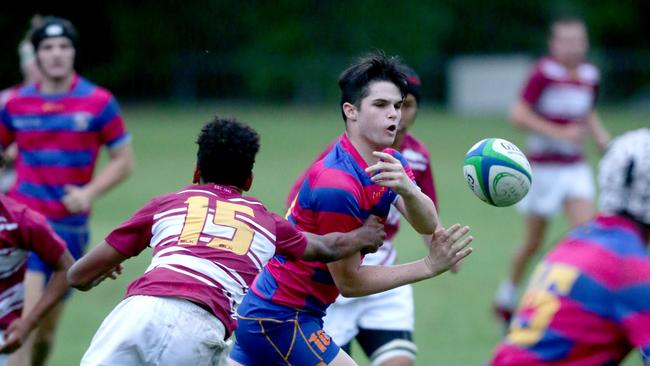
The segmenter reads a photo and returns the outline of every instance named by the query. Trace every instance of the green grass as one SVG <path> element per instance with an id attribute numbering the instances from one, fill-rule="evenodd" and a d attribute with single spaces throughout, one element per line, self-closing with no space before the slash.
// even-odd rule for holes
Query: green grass
<path id="1" fill-rule="evenodd" d="M 501 118 L 479 117 L 456 117 L 430 109 L 423 109 L 412 131 L 428 144 L 432 153 L 432 162 L 439 195 L 441 216 L 445 224 L 457 222 L 471 226 L 475 241 L 475 251 L 466 262 L 461 273 L 456 275 L 447 274 L 415 285 L 416 311 L 415 340 L 419 348 L 417 365 L 478 365 L 487 360 L 502 334 L 491 316 L 490 307 L 495 288 L 506 272 L 511 255 L 522 234 L 521 219 L 514 208 L 494 208 L 482 202 L 471 194 L 462 176 L 463 155 L 472 144 L 485 137 L 503 137 L 523 147 L 523 134 L 515 130 Z M 260 106 L 250 104 L 202 105 L 177 107 L 161 105 L 125 106 L 125 118 L 133 137 L 137 163 L 136 173 L 123 184 L 96 202 L 91 222 L 92 237 L 91 245 L 98 242 L 114 227 L 127 218 L 153 196 L 174 190 L 190 182 L 194 163 L 195 139 L 200 127 L 215 114 L 234 115 L 255 127 L 261 135 L 262 146 L 255 168 L 255 181 L 251 194 L 263 200 L 271 210 L 282 213 L 286 193 L 293 180 L 331 140 L 342 132 L 343 124 L 335 105 L 322 107 Z M 69 302 L 61 323 L 50 365 L 70 365 L 77 364 L 102 320 L 121 299 L 128 284 L 144 271 L 150 259 L 150 253 L 144 252 L 137 258 L 127 261 L 125 274 L 116 281 L 109 281 L 87 293 L 75 293 Z M 604 124 L 615 134 L 630 129 L 649 125 L 648 120 L 640 115 L 618 109 L 603 113 Z M 421 239 L 405 226 L 396 239 L 401 262 L 416 259 L 425 254 Z M 567 228 L 561 216 L 551 226 L 546 248 Z M 633 355 L 625 365 L 641 365 L 637 355 Z M 593 143 L 590 148 L 592 158 L 596 156 Z M 368 364 L 358 356 L 362 365 Z"/>

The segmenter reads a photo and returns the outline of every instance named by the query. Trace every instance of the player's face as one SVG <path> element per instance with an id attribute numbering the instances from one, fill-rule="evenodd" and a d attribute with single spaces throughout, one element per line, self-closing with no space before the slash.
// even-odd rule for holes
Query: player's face
<path id="1" fill-rule="evenodd" d="M 585 27 L 579 23 L 572 23 L 568 24 L 558 24 L 553 27 L 552 33 L 552 37 L 549 44 L 551 55 L 560 62 L 565 65 L 571 67 L 579 65 L 585 58 L 588 48 L 588 39 Z"/>
<path id="2" fill-rule="evenodd" d="M 393 147 L 397 148 L 401 147 L 404 137 L 409 128 L 413 125 L 416 117 L 418 106 L 416 98 L 411 94 L 407 94 L 405 98 L 401 107 L 401 117 Z"/>
<path id="3" fill-rule="evenodd" d="M 67 77 L 73 73 L 75 50 L 71 41 L 65 37 L 51 37 L 43 40 L 40 44 L 37 51 L 37 58 L 43 77 L 54 79 L 61 79 Z"/>
<path id="4" fill-rule="evenodd" d="M 401 108 L 403 100 L 399 88 L 391 82 L 387 81 L 376 81 L 369 84 L 368 89 L 368 95 L 361 100 L 357 116 L 357 131 L 362 139 L 369 143 L 372 148 L 376 149 L 382 149 L 392 145 L 396 136 L 399 123 L 401 116 Z"/>

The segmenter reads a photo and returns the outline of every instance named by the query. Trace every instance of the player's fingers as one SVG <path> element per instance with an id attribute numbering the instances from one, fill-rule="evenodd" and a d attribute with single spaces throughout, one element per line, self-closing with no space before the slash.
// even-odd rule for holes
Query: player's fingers
<path id="1" fill-rule="evenodd" d="M 468 236 L 452 245 L 451 250 L 452 253 L 457 253 L 461 251 L 469 245 L 473 240 L 473 236 Z"/>
<path id="2" fill-rule="evenodd" d="M 399 160 L 397 159 L 392 155 L 385 152 L 379 151 L 374 151 L 373 154 L 374 156 L 379 158 L 385 161 L 393 163 L 399 163 Z"/>
<path id="3" fill-rule="evenodd" d="M 459 227 L 459 229 L 453 232 L 450 236 L 449 240 L 453 243 L 457 241 L 462 237 L 468 233 L 469 233 L 470 229 L 468 226 L 462 226 L 464 227 Z"/>
<path id="4" fill-rule="evenodd" d="M 386 170 L 390 171 L 395 170 L 394 165 L 383 161 L 380 161 L 376 163 L 367 167 L 365 170 L 366 173 L 373 174 L 377 172 Z"/>
<path id="5" fill-rule="evenodd" d="M 382 171 L 382 172 L 371 177 L 372 182 L 392 181 L 396 181 L 399 177 L 400 178 L 401 174 L 398 172 Z"/>
<path id="6" fill-rule="evenodd" d="M 461 261 L 468 256 L 473 252 L 473 248 L 472 247 L 468 247 L 462 250 L 463 251 L 458 252 L 454 258 L 454 264 L 455 264 Z"/>
<path id="7" fill-rule="evenodd" d="M 436 235 L 436 240 L 440 241 L 441 242 L 446 242 L 452 234 L 458 230 L 459 230 L 460 226 L 460 224 L 456 223 L 444 230 L 438 235 Z"/>

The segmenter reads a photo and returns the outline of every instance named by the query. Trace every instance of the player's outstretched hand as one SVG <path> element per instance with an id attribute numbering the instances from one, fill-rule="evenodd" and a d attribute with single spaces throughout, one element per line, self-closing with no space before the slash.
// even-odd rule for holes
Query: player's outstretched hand
<path id="1" fill-rule="evenodd" d="M 469 227 L 455 224 L 445 230 L 441 228 L 437 229 L 431 241 L 428 256 L 424 258 L 427 265 L 431 271 L 431 275 L 435 276 L 446 271 L 469 255 L 473 249 L 469 244 L 473 241 L 473 236 L 466 236 L 470 231 Z"/>
<path id="2" fill-rule="evenodd" d="M 415 188 L 415 185 L 408 176 L 399 160 L 390 154 L 374 150 L 373 155 L 381 159 L 379 162 L 366 168 L 365 171 L 372 175 L 372 181 L 383 186 L 393 189 L 397 194 L 402 195 L 408 194 L 411 190 Z"/>
<path id="3" fill-rule="evenodd" d="M 4 338 L 2 343 L 0 346 L 0 353 L 11 353 L 20 348 L 25 341 L 30 332 L 34 328 L 29 325 L 27 319 L 20 318 L 15 320 L 9 325 L 4 334 Z"/>
<path id="4" fill-rule="evenodd" d="M 124 268 L 122 264 L 120 263 L 99 277 L 94 281 L 92 283 L 90 287 L 94 287 L 96 286 L 108 278 L 112 279 L 113 280 L 117 279 L 118 276 L 122 274 L 123 268 Z"/>
<path id="5" fill-rule="evenodd" d="M 360 250 L 362 254 L 372 253 L 376 252 L 383 243 L 386 237 L 383 220 L 376 216 L 372 215 L 365 221 L 363 226 L 357 229 L 358 241 L 362 243 L 367 243 L 367 245 Z"/>

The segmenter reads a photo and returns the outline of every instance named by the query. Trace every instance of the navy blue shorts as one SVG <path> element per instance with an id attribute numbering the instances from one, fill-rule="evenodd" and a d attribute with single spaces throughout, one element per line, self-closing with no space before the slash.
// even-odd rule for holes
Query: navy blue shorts
<path id="1" fill-rule="evenodd" d="M 86 226 L 76 226 L 58 225 L 50 222 L 50 224 L 54 230 L 66 243 L 68 249 L 75 260 L 79 259 L 83 254 L 89 239 L 89 233 Z M 53 270 L 49 265 L 42 261 L 40 257 L 33 252 L 30 251 L 28 261 L 28 270 L 43 273 L 47 282 L 51 276 Z"/>
<path id="2" fill-rule="evenodd" d="M 237 311 L 238 327 L 236 331 L 236 342 L 230 356 L 234 360 L 246 366 L 280 365 L 325 366 L 335 358 L 340 349 L 322 329 L 322 316 L 272 303 L 260 298 L 249 291 Z"/>

